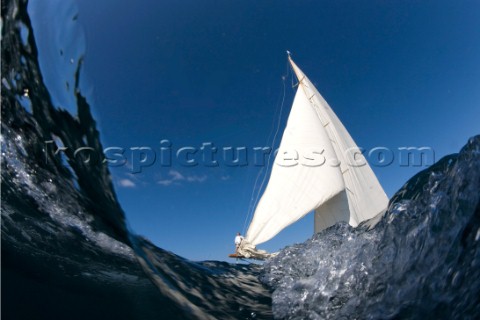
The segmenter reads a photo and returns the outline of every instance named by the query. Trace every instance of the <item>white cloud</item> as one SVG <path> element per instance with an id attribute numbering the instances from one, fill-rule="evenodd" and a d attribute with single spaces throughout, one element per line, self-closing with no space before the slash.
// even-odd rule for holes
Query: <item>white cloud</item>
<path id="1" fill-rule="evenodd" d="M 172 184 L 173 182 L 173 180 L 161 180 L 157 181 L 157 183 L 164 186 L 168 186 Z"/>
<path id="2" fill-rule="evenodd" d="M 187 177 L 187 181 L 192 182 L 204 182 L 207 178 L 207 176 L 205 175 L 201 176 L 197 176 L 195 175 L 193 176 L 189 176 Z"/>
<path id="3" fill-rule="evenodd" d="M 121 179 L 120 181 L 119 179 L 119 184 L 121 187 L 132 188 L 136 187 L 136 185 L 132 180 L 128 179 Z"/>
<path id="4" fill-rule="evenodd" d="M 168 186 L 172 184 L 177 184 L 182 181 L 191 182 L 197 182 L 201 183 L 207 180 L 207 176 L 206 175 L 200 176 L 195 175 L 189 176 L 185 176 L 178 171 L 171 169 L 168 174 L 169 178 L 157 181 L 157 183 L 164 186 Z"/>
<path id="5" fill-rule="evenodd" d="M 175 170 L 171 170 L 170 169 L 169 174 L 172 178 L 171 179 L 175 181 L 178 180 L 185 180 L 185 177 L 179 172 Z"/>

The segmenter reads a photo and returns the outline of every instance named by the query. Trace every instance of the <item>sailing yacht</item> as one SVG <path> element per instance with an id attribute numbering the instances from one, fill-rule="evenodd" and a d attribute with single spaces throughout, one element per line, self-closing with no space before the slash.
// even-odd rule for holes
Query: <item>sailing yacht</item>
<path id="1" fill-rule="evenodd" d="M 257 206 L 245 237 L 236 254 L 229 256 L 257 259 L 264 259 L 272 256 L 263 250 L 258 250 L 256 246 L 271 239 L 282 230 L 310 212 L 314 212 L 314 232 L 318 233 L 340 221 L 346 221 L 355 228 L 363 221 L 379 217 L 386 211 L 388 199 L 381 185 L 356 144 L 342 123 L 325 100 L 287 52 L 289 61 L 298 80 L 298 86 L 288 119 L 274 163 L 269 181 Z"/>

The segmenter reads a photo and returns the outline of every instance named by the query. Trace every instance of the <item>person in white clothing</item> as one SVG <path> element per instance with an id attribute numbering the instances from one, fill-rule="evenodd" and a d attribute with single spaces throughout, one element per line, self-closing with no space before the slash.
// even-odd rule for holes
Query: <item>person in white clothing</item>
<path id="1" fill-rule="evenodd" d="M 235 238 L 235 242 L 236 250 L 235 252 L 237 252 L 239 247 L 241 243 L 244 238 L 245 237 L 241 236 L 240 232 L 237 232 L 237 234 Z"/>

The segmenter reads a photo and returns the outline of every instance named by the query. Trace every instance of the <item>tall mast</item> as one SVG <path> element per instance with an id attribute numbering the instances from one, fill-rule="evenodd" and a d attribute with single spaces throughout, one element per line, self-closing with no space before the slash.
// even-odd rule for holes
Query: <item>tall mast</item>
<path id="1" fill-rule="evenodd" d="M 304 73 L 300 70 L 291 57 L 291 55 L 290 51 L 287 50 L 288 59 L 293 70 L 298 80 L 299 84 L 304 84 L 302 83 L 305 78 L 305 77 Z"/>

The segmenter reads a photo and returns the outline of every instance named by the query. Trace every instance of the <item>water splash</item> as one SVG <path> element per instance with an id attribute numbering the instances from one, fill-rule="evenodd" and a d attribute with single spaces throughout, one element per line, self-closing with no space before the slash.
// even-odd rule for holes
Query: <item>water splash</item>
<path id="1" fill-rule="evenodd" d="M 47 86 L 42 75 L 35 35 L 27 8 L 27 1 L 12 0 L 2 5 L 2 115 L 1 132 L 2 160 L 1 164 L 2 264 L 2 289 L 9 293 L 2 296 L 2 314 L 5 318 L 26 319 L 83 319 L 105 317 L 119 319 L 157 319 L 161 317 L 169 319 L 214 318 L 230 319 L 271 318 L 269 291 L 258 281 L 259 268 L 255 266 L 238 266 L 217 262 L 194 263 L 158 248 L 128 230 L 123 211 L 116 197 L 107 166 L 101 161 L 85 162 L 75 156 L 74 150 L 85 147 L 103 150 L 89 102 L 80 84 L 81 60 L 75 65 L 73 88 L 66 88 L 71 112 L 55 105 L 54 90 L 63 90 L 52 85 Z M 61 158 L 55 154 L 55 150 L 64 146 L 69 146 Z M 66 77 L 71 77 L 71 68 L 66 68 Z M 27 91 L 29 102 L 27 106 L 23 100 Z M 63 47 L 63 53 L 71 52 Z"/>
<path id="2" fill-rule="evenodd" d="M 480 135 L 471 139 L 458 155 L 445 157 L 433 166 L 410 179 L 395 195 L 390 202 L 389 209 L 382 221 L 371 232 L 361 227 L 354 229 L 344 223 L 336 225 L 316 235 L 306 242 L 286 248 L 280 254 L 265 265 L 262 281 L 273 288 L 273 310 L 275 318 L 314 319 L 347 319 L 352 317 L 360 319 L 420 319 L 427 318 L 450 319 L 477 319 L 480 314 L 478 299 L 480 292 L 480 252 L 479 248 L 480 220 L 479 192 L 480 188 Z"/>

